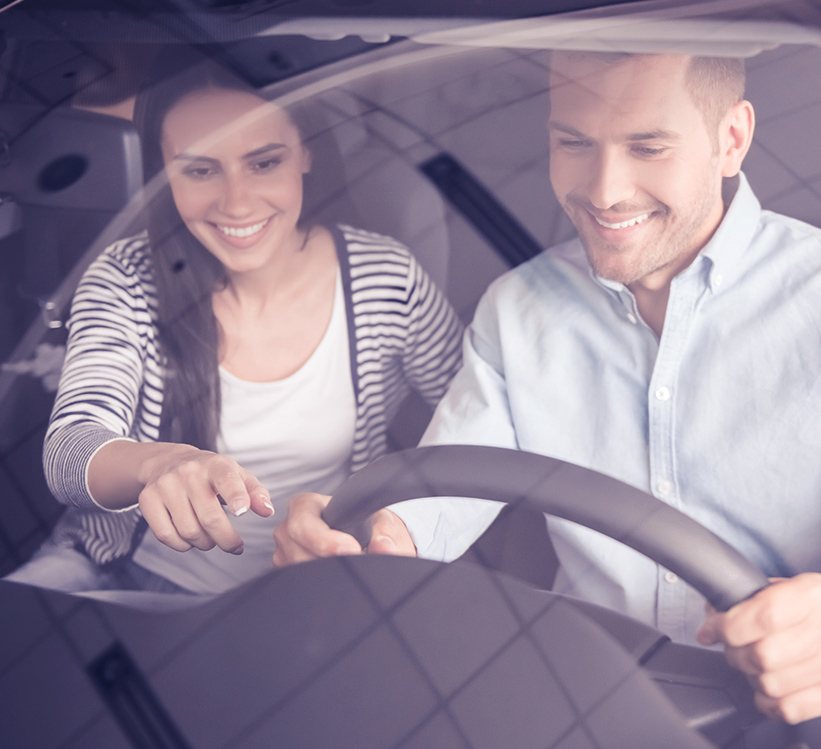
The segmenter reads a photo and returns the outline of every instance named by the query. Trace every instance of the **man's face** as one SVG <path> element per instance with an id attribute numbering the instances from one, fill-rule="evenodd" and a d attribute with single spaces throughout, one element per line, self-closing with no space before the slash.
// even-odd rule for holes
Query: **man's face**
<path id="1" fill-rule="evenodd" d="M 592 267 L 602 277 L 629 285 L 638 282 L 659 289 L 693 260 L 720 222 L 724 211 L 721 197 L 722 163 L 716 148 L 716 133 L 709 133 L 701 112 L 692 100 L 684 82 L 689 58 L 677 56 L 635 56 L 613 65 L 594 55 L 554 52 L 551 78 L 550 163 L 551 182 L 557 197 L 579 233 Z"/>

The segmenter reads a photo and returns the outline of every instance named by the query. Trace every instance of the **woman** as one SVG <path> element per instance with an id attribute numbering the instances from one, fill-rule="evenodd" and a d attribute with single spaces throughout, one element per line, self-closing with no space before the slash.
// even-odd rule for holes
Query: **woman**
<path id="1" fill-rule="evenodd" d="M 147 178 L 164 172 L 168 182 L 147 207 L 147 233 L 112 245 L 89 268 L 74 297 L 66 361 L 44 449 L 45 474 L 56 497 L 70 506 L 39 558 L 10 577 L 66 589 L 129 587 L 209 593 L 222 591 L 271 569 L 273 516 L 282 520 L 289 496 L 304 489 L 330 493 L 351 473 L 386 451 L 386 426 L 410 385 L 434 405 L 459 365 L 460 324 L 450 307 L 406 249 L 391 239 L 346 227 L 307 226 L 302 223 L 303 178 L 311 170 L 311 158 L 290 115 L 217 69 L 200 67 L 151 87 L 136 101 L 135 118 L 142 135 Z M 30 578 L 35 567 L 44 570 L 44 558 L 54 562 L 48 580 Z"/>

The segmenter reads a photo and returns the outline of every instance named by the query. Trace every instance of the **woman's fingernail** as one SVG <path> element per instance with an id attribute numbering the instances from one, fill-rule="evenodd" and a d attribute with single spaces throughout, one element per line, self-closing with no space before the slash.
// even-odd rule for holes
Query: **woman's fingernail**
<path id="1" fill-rule="evenodd" d="M 247 512 L 249 508 L 242 500 L 236 502 L 231 504 L 231 510 L 235 517 L 239 517 Z"/>
<path id="2" fill-rule="evenodd" d="M 241 546 L 231 551 L 232 554 L 237 555 L 241 555 L 244 551 L 244 545 L 241 545 Z"/>
<path id="3" fill-rule="evenodd" d="M 271 515 L 275 515 L 275 509 L 272 504 L 268 501 L 263 501 L 264 506 L 271 510 Z"/>

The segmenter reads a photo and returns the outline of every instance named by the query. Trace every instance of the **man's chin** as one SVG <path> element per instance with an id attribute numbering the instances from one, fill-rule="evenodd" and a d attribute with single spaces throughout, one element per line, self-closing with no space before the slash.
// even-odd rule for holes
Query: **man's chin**
<path id="1" fill-rule="evenodd" d="M 635 268 L 629 267 L 624 252 L 616 249 L 592 252 L 586 245 L 585 248 L 588 262 L 596 275 L 605 280 L 622 284 L 626 286 L 640 278 Z"/>

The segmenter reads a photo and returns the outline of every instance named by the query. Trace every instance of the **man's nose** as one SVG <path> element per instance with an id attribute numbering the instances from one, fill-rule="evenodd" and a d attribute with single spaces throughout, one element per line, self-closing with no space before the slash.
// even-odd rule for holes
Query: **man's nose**
<path id="1" fill-rule="evenodd" d="M 602 149 L 593 160 L 588 188 L 588 198 L 594 207 L 601 210 L 606 210 L 622 202 L 629 201 L 635 196 L 636 190 L 633 171 L 627 159 L 609 149 Z"/>

